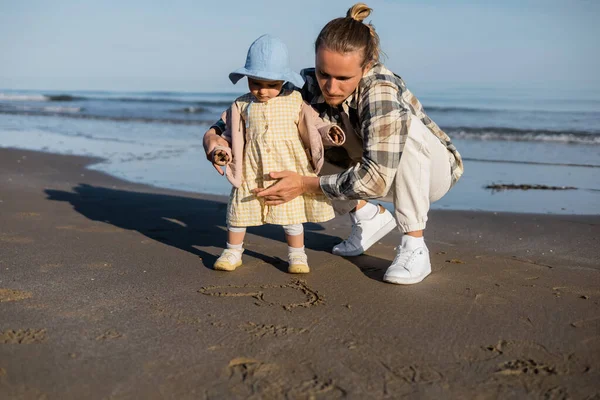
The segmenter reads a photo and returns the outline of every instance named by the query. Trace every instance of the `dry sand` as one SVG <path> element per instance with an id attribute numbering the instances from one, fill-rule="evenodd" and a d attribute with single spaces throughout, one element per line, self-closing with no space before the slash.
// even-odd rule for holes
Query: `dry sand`
<path id="1" fill-rule="evenodd" d="M 210 269 L 225 242 L 225 198 L 165 190 L 125 182 L 84 168 L 93 159 L 0 149 L 0 399 L 202 399 L 243 398 L 270 399 L 489 398 L 600 399 L 600 216 L 561 216 L 439 211 L 431 212 L 427 236 L 434 272 L 421 284 L 407 287 L 384 284 L 381 279 L 394 254 L 400 235 L 394 232 L 362 256 L 344 259 L 330 254 L 329 249 L 349 233 L 349 223 L 344 217 L 321 225 L 307 224 L 307 247 L 312 273 L 300 277 L 286 274 L 286 247 L 280 227 L 249 229 L 243 266 L 231 274 Z"/>

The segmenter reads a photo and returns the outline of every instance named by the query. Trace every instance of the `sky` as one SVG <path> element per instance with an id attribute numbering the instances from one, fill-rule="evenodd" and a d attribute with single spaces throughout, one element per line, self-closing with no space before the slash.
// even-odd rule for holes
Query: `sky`
<path id="1" fill-rule="evenodd" d="M 320 30 L 330 19 L 343 16 L 354 1 L 322 0 L 289 1 L 285 0 L 222 1 L 206 0 L 105 0 L 101 1 L 71 0 L 0 0 L 0 89 L 90 90 L 224 92 L 244 92 L 245 88 L 232 85 L 227 74 L 244 64 L 247 48 L 260 34 L 269 33 L 281 37 L 289 48 L 291 67 L 296 70 L 314 66 L 314 41 Z M 365 0 L 374 11 L 367 20 L 373 23 L 381 38 L 381 47 L 387 56 L 383 63 L 411 84 L 421 87 L 522 87 L 555 90 L 570 89 L 600 91 L 600 23 L 600 1 L 596 0 L 402 0 Z"/>

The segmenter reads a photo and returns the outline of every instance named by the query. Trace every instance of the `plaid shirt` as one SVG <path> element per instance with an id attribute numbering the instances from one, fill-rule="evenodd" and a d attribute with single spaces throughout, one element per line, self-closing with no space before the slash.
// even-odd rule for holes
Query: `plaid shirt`
<path id="1" fill-rule="evenodd" d="M 329 106 L 325 101 L 317 82 L 314 68 L 306 69 L 301 72 L 306 81 L 301 91 L 304 100 L 311 104 L 326 121 L 340 125 L 351 126 L 362 141 L 363 154 L 349 154 L 341 148 L 330 148 L 325 153 L 325 159 L 329 162 L 347 169 L 339 174 L 320 176 L 320 185 L 324 193 L 331 199 L 338 200 L 367 199 L 383 197 L 389 192 L 395 177 L 409 130 L 411 114 L 417 116 L 454 156 L 451 168 L 453 186 L 463 173 L 463 164 L 460 155 L 448 136 L 426 115 L 420 102 L 406 87 L 404 81 L 381 64 L 376 64 L 362 78 L 355 92 L 338 107 Z M 221 120 L 212 126 L 222 133 L 225 129 L 225 123 Z M 346 132 L 348 138 L 353 132 Z"/>

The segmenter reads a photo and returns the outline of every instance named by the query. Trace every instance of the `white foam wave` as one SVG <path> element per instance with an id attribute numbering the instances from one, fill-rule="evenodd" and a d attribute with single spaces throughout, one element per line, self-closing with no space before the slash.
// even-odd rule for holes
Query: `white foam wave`
<path id="1" fill-rule="evenodd" d="M 84 107 L 69 107 L 51 106 L 49 107 L 43 107 L 42 106 L 41 111 L 47 112 L 64 113 L 77 113 L 82 111 Z"/>
<path id="2" fill-rule="evenodd" d="M 35 112 L 40 113 L 71 114 L 82 112 L 81 111 L 85 108 L 81 107 L 51 106 L 42 106 L 16 105 L 2 105 L 0 108 L 2 110 L 17 112 Z"/>
<path id="3" fill-rule="evenodd" d="M 551 133 L 525 133 L 518 135 L 505 133 L 491 132 L 483 132 L 479 133 L 460 131 L 451 132 L 451 138 L 478 140 L 487 141 L 506 141 L 529 142 L 545 142 L 571 144 L 583 144 L 600 145 L 600 135 L 582 135 L 567 133 Z"/>
<path id="4" fill-rule="evenodd" d="M 0 101 L 50 101 L 50 99 L 46 96 L 40 94 L 34 95 L 16 94 L 12 94 L 0 93 Z"/>

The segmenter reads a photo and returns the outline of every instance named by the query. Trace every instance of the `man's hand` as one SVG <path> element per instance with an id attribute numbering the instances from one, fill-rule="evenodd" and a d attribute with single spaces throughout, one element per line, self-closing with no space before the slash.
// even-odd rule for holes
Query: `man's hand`
<path id="1" fill-rule="evenodd" d="M 213 154 L 215 147 L 219 146 L 230 147 L 229 143 L 224 139 L 220 136 L 219 136 L 214 128 L 210 128 L 205 134 L 203 138 L 203 146 L 206 154 L 207 160 L 211 162 L 213 166 L 221 176 L 224 172 L 220 165 L 216 164 L 213 158 Z"/>
<path id="2" fill-rule="evenodd" d="M 322 193 L 320 186 L 318 177 L 311 177 L 303 176 L 291 171 L 281 171 L 279 172 L 273 172 L 269 173 L 270 178 L 279 180 L 276 183 L 268 188 L 257 188 L 252 191 L 259 197 L 265 197 L 265 205 L 277 205 L 285 203 L 295 198 L 300 195 L 307 193 L 314 193 L 312 194 Z"/>
<path id="3" fill-rule="evenodd" d="M 304 193 L 303 176 L 291 171 L 282 171 L 280 172 L 273 172 L 269 173 L 270 178 L 279 180 L 278 182 L 268 188 L 258 188 L 253 190 L 258 197 L 265 197 L 265 205 L 277 205 L 285 203 Z"/>

